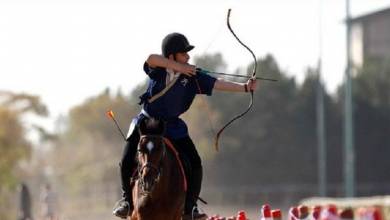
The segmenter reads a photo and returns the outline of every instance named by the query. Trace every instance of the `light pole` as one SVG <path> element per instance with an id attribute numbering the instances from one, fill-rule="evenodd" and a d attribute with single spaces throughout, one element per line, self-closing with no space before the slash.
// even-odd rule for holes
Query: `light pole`
<path id="1" fill-rule="evenodd" d="M 326 185 L 327 181 L 326 175 L 327 171 L 326 166 L 326 134 L 325 125 L 324 102 L 324 89 L 322 79 L 322 0 L 319 0 L 319 54 L 317 82 L 317 95 L 316 108 L 317 114 L 316 112 L 317 118 L 317 142 L 318 154 L 317 152 L 318 158 L 318 190 L 319 196 L 325 197 L 327 189 Z"/>
<path id="2" fill-rule="evenodd" d="M 354 159 L 355 161 L 354 152 L 354 143 L 353 120 L 353 113 L 352 92 L 351 69 L 351 56 L 350 52 L 351 40 L 351 29 L 350 8 L 350 4 L 349 0 L 346 0 L 346 49 L 347 64 L 345 76 L 345 82 L 344 115 L 344 177 L 345 197 L 351 197 L 355 196 L 355 180 Z"/>

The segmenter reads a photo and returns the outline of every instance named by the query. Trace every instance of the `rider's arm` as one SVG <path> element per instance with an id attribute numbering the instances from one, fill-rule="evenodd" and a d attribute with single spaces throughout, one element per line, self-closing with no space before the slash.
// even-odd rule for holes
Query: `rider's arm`
<path id="1" fill-rule="evenodd" d="M 257 89 L 257 85 L 256 80 L 250 80 L 250 79 L 245 83 L 240 83 L 229 81 L 219 78 L 218 78 L 214 85 L 214 89 L 221 91 L 238 92 L 248 92 L 251 90 L 255 90 Z"/>
<path id="2" fill-rule="evenodd" d="M 196 67 L 192 65 L 177 62 L 171 59 L 169 59 L 161 55 L 155 54 L 151 54 L 147 59 L 146 61 L 148 65 L 152 68 L 160 67 L 162 68 L 171 69 L 175 71 L 176 72 L 183 73 L 187 75 L 195 75 L 196 73 Z"/>

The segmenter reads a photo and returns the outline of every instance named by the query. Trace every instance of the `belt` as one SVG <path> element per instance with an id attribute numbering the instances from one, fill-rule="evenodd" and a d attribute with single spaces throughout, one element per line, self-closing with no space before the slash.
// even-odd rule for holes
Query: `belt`
<path id="1" fill-rule="evenodd" d="M 166 122 L 173 122 L 179 119 L 178 117 L 174 117 L 172 118 L 163 118 L 162 120 Z M 148 112 L 145 111 L 147 110 L 142 109 L 140 113 L 141 114 L 147 117 L 148 118 L 152 118 Z"/>
<path id="2" fill-rule="evenodd" d="M 151 117 L 143 108 L 141 111 L 141 114 L 145 115 L 147 118 L 151 118 Z"/>

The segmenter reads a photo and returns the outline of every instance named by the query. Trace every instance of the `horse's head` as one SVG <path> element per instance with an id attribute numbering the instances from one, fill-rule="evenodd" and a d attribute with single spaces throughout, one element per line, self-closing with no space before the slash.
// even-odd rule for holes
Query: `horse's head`
<path id="1" fill-rule="evenodd" d="M 140 139 L 137 150 L 138 169 L 138 173 L 140 180 L 140 186 L 141 190 L 145 193 L 150 193 L 153 189 L 160 176 L 162 168 L 162 163 L 166 153 L 166 149 L 163 136 L 165 126 L 164 122 L 156 119 L 150 118 L 146 118 L 140 121 L 139 127 Z"/>

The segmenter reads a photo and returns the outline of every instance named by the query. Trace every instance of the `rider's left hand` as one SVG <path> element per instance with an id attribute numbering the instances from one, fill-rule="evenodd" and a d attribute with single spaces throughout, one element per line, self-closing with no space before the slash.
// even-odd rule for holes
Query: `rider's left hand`
<path id="1" fill-rule="evenodd" d="M 253 78 L 249 79 L 246 83 L 247 87 L 249 91 L 255 91 L 257 88 L 257 80 Z"/>

